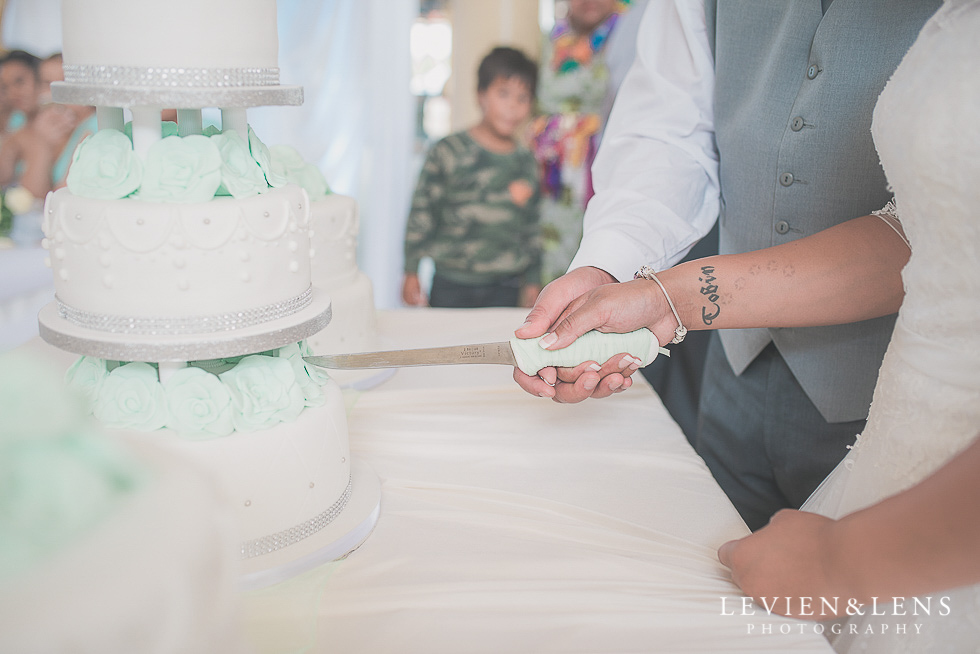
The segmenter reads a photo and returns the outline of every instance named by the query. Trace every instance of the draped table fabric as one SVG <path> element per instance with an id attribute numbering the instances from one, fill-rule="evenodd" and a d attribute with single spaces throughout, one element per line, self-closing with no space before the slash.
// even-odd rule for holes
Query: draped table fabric
<path id="1" fill-rule="evenodd" d="M 831 651 L 815 624 L 773 616 L 744 600 L 715 554 L 719 544 L 749 533 L 737 513 L 640 374 L 633 388 L 611 398 L 566 406 L 526 394 L 513 381 L 508 366 L 461 366 L 402 369 L 374 388 L 363 392 L 348 391 L 351 454 L 373 468 L 383 483 L 381 513 L 375 532 L 347 559 L 245 597 L 245 623 L 256 650 L 360 653 L 587 652 Z M 382 348 L 387 349 L 503 341 L 523 322 L 525 311 L 513 309 L 410 309 L 379 313 Z"/>
<path id="2" fill-rule="evenodd" d="M 38 333 L 37 312 L 54 298 L 54 289 L 51 271 L 43 262 L 49 253 L 39 247 L 0 249 L 0 352 L 11 350 L 36 337 Z"/>

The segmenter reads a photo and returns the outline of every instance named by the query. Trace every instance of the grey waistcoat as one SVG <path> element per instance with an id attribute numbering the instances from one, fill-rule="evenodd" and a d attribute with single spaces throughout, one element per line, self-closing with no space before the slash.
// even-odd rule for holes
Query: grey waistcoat
<path id="1" fill-rule="evenodd" d="M 802 237 L 881 208 L 891 197 L 869 130 L 878 95 L 940 0 L 835 0 L 823 14 L 821 0 L 707 0 L 706 11 L 716 70 L 715 123 L 721 176 L 720 253 L 754 251 Z M 830 423 L 866 418 L 882 358 L 893 328 L 894 315 L 842 326 L 795 329 L 724 330 L 720 335 L 728 360 L 739 375 L 772 340 L 813 403 Z"/>

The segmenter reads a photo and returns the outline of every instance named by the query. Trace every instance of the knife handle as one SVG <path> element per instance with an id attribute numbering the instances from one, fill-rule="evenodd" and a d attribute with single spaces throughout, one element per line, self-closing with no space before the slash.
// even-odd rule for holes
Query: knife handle
<path id="1" fill-rule="evenodd" d="M 539 342 L 543 336 L 529 339 L 511 338 L 510 343 L 519 369 L 526 374 L 532 376 L 537 374 L 542 368 L 550 366 L 563 367 L 574 367 L 586 361 L 595 361 L 602 364 L 614 355 L 625 352 L 641 360 L 641 365 L 645 366 L 652 362 L 660 352 L 669 355 L 667 350 L 660 347 L 656 338 L 650 330 L 642 328 L 625 334 L 591 331 L 581 336 L 569 346 L 558 350 L 547 350 L 540 347 Z"/>

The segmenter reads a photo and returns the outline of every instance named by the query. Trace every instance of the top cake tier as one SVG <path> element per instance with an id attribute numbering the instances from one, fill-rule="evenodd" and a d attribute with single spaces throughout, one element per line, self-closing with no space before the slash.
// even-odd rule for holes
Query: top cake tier
<path id="1" fill-rule="evenodd" d="M 302 104 L 302 87 L 279 85 L 276 0 L 168 0 L 164 3 L 148 0 L 63 0 L 62 9 L 65 82 L 53 84 L 53 98 L 60 103 L 123 107 L 149 105 L 180 108 L 235 107 Z"/>

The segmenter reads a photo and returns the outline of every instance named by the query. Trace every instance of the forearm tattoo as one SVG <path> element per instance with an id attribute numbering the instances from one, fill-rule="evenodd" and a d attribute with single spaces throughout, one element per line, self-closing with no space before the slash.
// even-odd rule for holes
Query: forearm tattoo
<path id="1" fill-rule="evenodd" d="M 702 320 L 704 325 L 709 326 L 720 316 L 720 310 L 718 288 L 714 274 L 715 270 L 714 266 L 702 266 L 699 281 L 703 284 L 699 292 L 704 296 L 706 303 L 702 308 Z"/>

